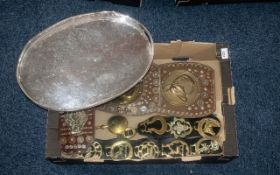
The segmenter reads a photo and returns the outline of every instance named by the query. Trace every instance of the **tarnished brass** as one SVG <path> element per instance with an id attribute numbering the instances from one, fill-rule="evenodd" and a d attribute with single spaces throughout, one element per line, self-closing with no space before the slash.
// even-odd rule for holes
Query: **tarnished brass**
<path id="1" fill-rule="evenodd" d="M 112 117 L 108 120 L 107 125 L 101 125 L 96 127 L 96 129 L 103 129 L 108 128 L 109 131 L 114 134 L 119 135 L 123 134 L 125 130 L 128 126 L 128 122 L 126 118 L 122 116 L 114 116 Z"/>
<path id="2" fill-rule="evenodd" d="M 132 158 L 133 156 L 133 148 L 131 144 L 127 141 L 125 140 L 121 140 L 123 141 L 118 141 L 114 143 L 111 147 L 107 148 L 109 149 L 109 156 L 114 160 L 128 160 Z"/>
<path id="3" fill-rule="evenodd" d="M 118 98 L 117 97 L 116 102 L 119 102 L 119 104 L 124 105 L 124 104 L 128 104 L 136 100 L 141 95 L 143 87 L 143 83 L 141 82 L 139 83 L 134 87 L 124 94 Z"/>
<path id="4" fill-rule="evenodd" d="M 157 66 L 158 65 L 152 64 L 148 72 L 145 76 L 140 83 L 139 83 L 133 88 L 120 97 L 116 99 L 104 104 L 99 106 L 98 109 L 99 110 L 122 115 L 141 115 L 156 112 L 158 108 L 159 92 L 159 70 Z"/>
<path id="5" fill-rule="evenodd" d="M 175 140 L 167 144 L 162 144 L 162 156 L 169 158 L 178 157 L 183 157 L 188 155 L 189 153 L 189 147 L 187 143 L 181 140 Z"/>
<path id="6" fill-rule="evenodd" d="M 143 160 L 148 159 L 153 159 L 157 158 L 160 154 L 160 151 L 158 146 L 152 141 L 145 141 L 143 142 L 139 145 L 135 147 L 134 152 L 135 152 L 135 156 Z"/>
<path id="7" fill-rule="evenodd" d="M 76 134 L 81 132 L 85 124 L 88 119 L 88 118 L 87 114 L 83 111 L 78 111 L 80 112 L 68 112 L 63 115 L 64 119 L 64 120 L 66 124 L 70 129 L 72 134 Z"/>
<path id="8" fill-rule="evenodd" d="M 218 141 L 214 139 L 204 138 L 203 138 L 199 140 L 196 144 L 195 150 L 196 154 L 211 154 L 215 153 L 220 150 L 220 147 Z"/>
<path id="9" fill-rule="evenodd" d="M 103 154 L 103 150 L 101 144 L 98 142 L 96 141 L 95 140 L 87 150 L 85 156 L 85 158 L 98 159 L 100 159 Z"/>
<path id="10" fill-rule="evenodd" d="M 176 70 L 172 72 L 167 76 L 165 77 L 164 78 L 162 82 L 162 94 L 165 99 L 171 104 L 175 106 L 187 106 L 194 103 L 194 102 L 198 97 L 200 94 L 200 84 L 198 78 L 196 77 L 191 73 L 185 70 Z"/>
<path id="11" fill-rule="evenodd" d="M 183 118 L 174 117 L 173 119 L 174 120 L 169 123 L 168 124 L 169 128 L 168 132 L 169 132 L 176 138 L 183 138 L 190 134 L 191 134 L 191 133 L 193 129 L 190 123 L 190 122 L 187 121 Z"/>
<path id="12" fill-rule="evenodd" d="M 215 100 L 215 74 L 214 70 L 210 66 L 198 63 L 190 62 L 185 63 L 179 62 L 177 63 L 169 63 L 160 65 L 159 70 L 160 68 L 160 104 L 159 113 L 165 115 L 169 115 L 187 117 L 201 117 L 209 115 L 214 112 L 216 107 Z"/>
<path id="13" fill-rule="evenodd" d="M 139 129 L 141 133 L 145 133 L 161 135 L 165 134 L 167 130 L 167 123 L 164 117 L 160 116 L 154 116 L 150 118 L 149 119 L 142 122 L 138 124 L 138 129 Z"/>
<path id="14" fill-rule="evenodd" d="M 209 118 L 205 118 L 201 120 L 198 123 L 198 125 L 196 129 L 199 133 L 202 136 L 206 138 L 209 137 L 213 137 L 217 135 L 220 129 L 221 125 L 219 121 L 215 119 Z M 218 128 L 218 129 L 215 133 L 214 128 Z"/>

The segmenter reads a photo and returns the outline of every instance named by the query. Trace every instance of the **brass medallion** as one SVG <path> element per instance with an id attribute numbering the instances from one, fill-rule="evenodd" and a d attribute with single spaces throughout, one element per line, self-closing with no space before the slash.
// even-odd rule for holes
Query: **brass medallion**
<path id="1" fill-rule="evenodd" d="M 160 65 L 159 69 L 160 69 L 160 101 L 159 113 L 163 115 L 168 115 L 190 117 L 200 117 L 208 115 L 214 112 L 216 107 L 215 98 L 215 72 L 210 66 L 198 63 L 190 62 L 187 63 L 180 62 L 176 63 L 169 63 Z"/>
<path id="2" fill-rule="evenodd" d="M 205 118 L 201 120 L 198 123 L 197 129 L 196 129 L 199 133 L 202 136 L 206 138 L 209 137 L 214 137 L 218 134 L 221 127 L 221 125 L 219 121 L 215 119 L 209 118 Z"/>
<path id="3" fill-rule="evenodd" d="M 103 154 L 103 150 L 101 144 L 98 142 L 96 141 L 95 140 L 87 150 L 85 156 L 85 158 L 100 159 Z"/>
<path id="4" fill-rule="evenodd" d="M 168 131 L 176 138 L 183 138 L 191 134 L 191 133 L 193 129 L 190 123 L 190 122 L 187 121 L 183 118 L 174 117 L 172 121 L 169 124 L 168 122 L 169 129 Z"/>
<path id="5" fill-rule="evenodd" d="M 193 104 L 200 94 L 200 86 L 201 88 L 200 82 L 199 82 L 197 77 L 196 77 L 191 73 L 185 70 L 176 70 L 172 72 L 167 76 L 162 79 L 162 94 L 165 99 L 171 104 L 175 106 L 187 106 Z"/>
<path id="6" fill-rule="evenodd" d="M 204 138 L 203 138 L 199 140 L 196 144 L 195 150 L 196 154 L 200 155 L 201 154 L 214 154 L 220 152 L 221 149 L 220 148 L 218 141 L 214 139 Z"/>
<path id="7" fill-rule="evenodd" d="M 143 160 L 148 159 L 154 159 L 158 157 L 159 157 L 160 153 L 159 147 L 152 141 L 145 141 L 143 142 L 139 145 L 135 147 L 134 152 L 135 150 L 135 156 Z"/>
<path id="8" fill-rule="evenodd" d="M 132 145 L 127 141 L 123 140 L 122 141 L 118 141 L 114 143 L 110 148 L 109 146 L 109 156 L 114 160 L 128 160 L 132 158 L 133 156 L 133 149 Z"/>
<path id="9" fill-rule="evenodd" d="M 167 144 L 162 144 L 162 156 L 169 158 L 178 157 L 183 157 L 189 155 L 189 147 L 187 143 L 183 141 L 179 140 L 175 140 Z"/>

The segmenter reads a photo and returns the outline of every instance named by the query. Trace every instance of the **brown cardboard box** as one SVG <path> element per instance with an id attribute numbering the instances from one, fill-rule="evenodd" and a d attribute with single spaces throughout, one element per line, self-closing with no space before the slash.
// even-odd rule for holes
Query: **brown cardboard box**
<path id="1" fill-rule="evenodd" d="M 221 151 L 219 153 L 203 154 L 199 155 L 191 152 L 191 147 L 196 145 L 191 143 L 189 144 L 191 153 L 186 156 L 167 158 L 160 157 L 156 159 L 140 161 L 175 161 L 192 162 L 190 161 L 201 162 L 209 161 L 212 162 L 226 162 L 238 156 L 235 116 L 234 110 L 235 106 L 235 96 L 234 87 L 232 83 L 230 62 L 228 45 L 223 43 L 210 43 L 173 41 L 170 43 L 154 43 L 154 63 L 160 65 L 165 63 L 186 62 L 200 63 L 211 67 L 215 73 L 215 109 L 214 113 L 216 118 L 221 122 L 221 128 L 219 132 L 219 143 Z M 60 132 L 61 134 L 60 113 L 53 111 L 49 111 L 48 118 L 46 141 L 46 159 L 56 163 L 61 162 L 89 162 L 93 163 L 98 162 L 112 162 L 114 161 L 106 158 L 96 159 L 85 159 L 82 157 L 67 157 L 61 153 Z M 97 108 L 94 112 L 93 117 L 95 121 L 91 123 L 92 125 L 95 140 L 106 140 L 101 142 L 104 151 L 108 145 L 112 145 L 116 140 L 116 136 L 105 130 L 97 129 L 93 126 L 98 126 L 104 124 L 112 115 L 112 113 L 101 111 Z M 155 112 L 149 114 L 138 116 L 125 116 L 130 124 L 130 127 L 136 128 L 138 123 L 158 114 L 156 110 Z M 130 141 L 133 142 L 133 147 L 141 143 L 139 140 L 147 139 L 137 133 Z M 125 160 L 125 162 L 139 162 L 139 159 L 134 157 L 130 160 Z M 187 119 L 194 120 L 199 120 L 204 117 L 197 117 L 194 119 L 186 117 Z M 159 138 L 161 144 L 163 144 Z"/>

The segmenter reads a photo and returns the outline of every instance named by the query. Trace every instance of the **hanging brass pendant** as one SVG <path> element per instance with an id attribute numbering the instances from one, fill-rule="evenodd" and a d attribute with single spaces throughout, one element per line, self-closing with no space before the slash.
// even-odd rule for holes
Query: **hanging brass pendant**
<path id="1" fill-rule="evenodd" d="M 133 156 L 133 148 L 131 144 L 127 141 L 126 140 L 122 140 L 114 143 L 111 147 L 107 147 L 108 151 L 108 156 L 109 156 L 114 160 L 128 160 L 132 158 Z"/>
<path id="2" fill-rule="evenodd" d="M 152 141 L 146 141 L 142 142 L 139 146 L 136 146 L 134 152 L 135 152 L 135 156 L 143 160 L 148 159 L 154 159 L 156 158 L 160 155 L 160 151 L 158 146 Z"/>
<path id="3" fill-rule="evenodd" d="M 196 129 L 199 133 L 202 136 L 206 138 L 209 137 L 214 137 L 219 133 L 221 126 L 220 122 L 218 120 L 210 118 L 205 118 L 199 121 Z"/>
<path id="4" fill-rule="evenodd" d="M 114 116 L 112 117 L 108 120 L 107 125 L 101 125 L 96 127 L 96 129 L 103 129 L 108 128 L 108 130 L 112 133 L 116 135 L 120 135 L 124 133 L 125 129 L 128 128 L 128 121 L 125 117 L 121 116 Z"/>

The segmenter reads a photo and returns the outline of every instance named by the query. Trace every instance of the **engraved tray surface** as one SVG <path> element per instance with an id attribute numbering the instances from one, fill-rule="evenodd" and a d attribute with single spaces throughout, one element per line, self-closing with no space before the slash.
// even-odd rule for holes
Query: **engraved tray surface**
<path id="1" fill-rule="evenodd" d="M 153 54 L 153 42 L 149 33 L 145 27 L 137 21 L 125 15 L 114 12 L 97 12 L 68 18 L 50 27 L 39 34 L 27 43 L 20 56 L 17 68 L 17 79 L 20 86 L 24 93 L 34 102 L 42 107 L 58 111 L 73 111 L 87 108 L 99 105 L 119 96 L 134 86 L 141 80 L 148 70 L 152 62 Z"/>

